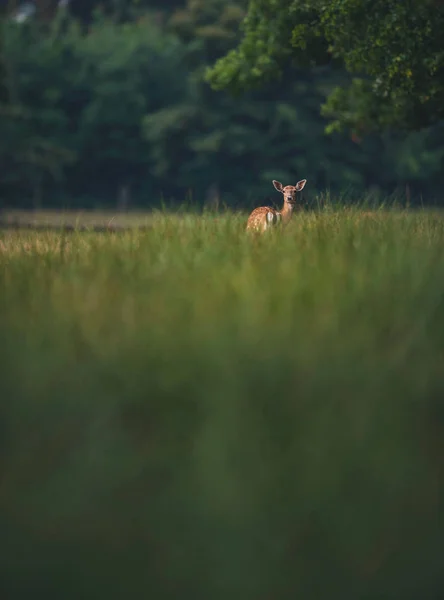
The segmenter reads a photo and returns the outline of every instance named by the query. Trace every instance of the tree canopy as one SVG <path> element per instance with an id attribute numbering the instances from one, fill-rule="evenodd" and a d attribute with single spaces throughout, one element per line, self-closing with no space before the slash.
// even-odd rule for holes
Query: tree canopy
<path id="1" fill-rule="evenodd" d="M 444 143 L 444 120 L 418 132 L 389 131 L 362 136 L 348 130 L 325 136 L 328 119 L 320 114 L 320 105 L 333 102 L 334 94 L 348 93 L 351 77 L 313 25 L 304 50 L 283 41 L 294 38 L 297 23 L 280 0 L 262 23 L 263 34 L 248 38 L 248 27 L 252 28 L 252 2 L 240 0 L 74 0 L 58 9 L 56 0 L 38 0 L 36 12 L 26 20 L 16 21 L 13 3 L 0 20 L 0 206 L 153 206 L 162 200 L 170 204 L 190 198 L 195 203 L 217 204 L 218 199 L 231 206 L 273 202 L 272 178 L 290 182 L 309 175 L 310 186 L 304 197 L 308 205 L 318 190 L 353 200 L 363 193 L 408 195 L 409 200 L 442 203 Z M 204 80 L 205 71 L 226 55 L 233 57 L 222 60 L 217 79 L 241 90 L 261 83 L 260 88 L 237 97 L 215 91 Z M 366 109 L 376 99 L 370 94 L 362 96 L 362 123 L 381 123 Z M 356 109 L 340 112 L 341 124 L 356 117 Z M 311 7 L 313 23 L 320 22 L 318 13 Z M 261 58 L 259 43 L 270 43 Z M 241 64 L 239 46 L 249 59 Z M 437 111 L 424 114 L 431 119 L 437 119 Z M 247 14 L 243 33 L 240 26 Z M 281 71 L 280 81 L 272 80 Z"/>
<path id="2" fill-rule="evenodd" d="M 322 113 L 330 119 L 329 131 L 349 127 L 356 132 L 392 127 L 417 130 L 441 120 L 444 116 L 444 0 L 250 0 L 247 15 L 243 23 L 243 38 L 238 46 L 216 62 L 207 74 L 207 79 L 215 89 L 228 89 L 238 93 L 264 84 L 284 73 L 289 78 L 288 65 L 301 66 L 332 65 L 344 66 L 351 75 L 348 85 L 338 87 L 331 92 L 322 108 Z"/>

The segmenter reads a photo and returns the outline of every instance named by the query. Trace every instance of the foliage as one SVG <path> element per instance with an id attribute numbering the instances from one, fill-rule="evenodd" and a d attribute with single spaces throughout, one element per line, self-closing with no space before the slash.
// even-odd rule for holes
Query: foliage
<path id="1" fill-rule="evenodd" d="M 352 126 L 357 131 L 394 126 L 418 129 L 438 121 L 444 117 L 444 52 L 442 48 L 442 31 L 444 27 L 444 3 L 430 0 L 414 0 L 408 2 L 390 0 L 251 0 L 244 24 L 244 37 L 238 48 L 219 60 L 209 74 L 209 79 L 216 88 L 243 89 L 266 82 L 281 72 L 290 59 L 300 65 L 324 64 L 338 62 L 357 77 L 346 87 L 339 87 L 330 94 L 323 113 L 334 119 L 329 130 Z"/>
<path id="2" fill-rule="evenodd" d="M 38 26 L 18 27 L 13 23 L 3 25 L 3 63 L 10 76 L 5 80 L 6 98 L 0 116 L 0 129 L 5 135 L 1 137 L 0 148 L 10 167 L 0 181 L 7 196 L 13 188 L 16 193 L 41 192 L 39 185 L 63 172 L 69 180 L 71 192 L 80 196 L 86 193 L 94 194 L 97 200 L 112 193 L 114 197 L 121 186 L 130 186 L 135 180 L 139 186 L 149 166 L 148 148 L 140 132 L 142 120 L 148 114 L 177 101 L 187 90 L 187 76 L 181 69 L 181 48 L 171 36 L 163 35 L 148 21 L 118 26 L 107 20 L 100 20 L 84 35 L 76 23 L 55 22 L 44 35 Z M 80 158 L 67 170 L 67 158 Z M 14 140 L 12 150 L 8 140 Z"/>
<path id="3" fill-rule="evenodd" d="M 443 219 L 433 214 L 362 213 L 330 210 L 295 218 L 284 235 L 249 240 L 244 233 L 245 220 L 228 215 L 202 217 L 154 215 L 148 232 L 130 231 L 116 235 L 2 233 L 0 239 L 0 395 L 1 399 L 0 575 L 4 597 L 17 599 L 35 594 L 48 598 L 116 599 L 137 597 L 206 599 L 314 598 L 411 600 L 438 598 L 442 589 L 443 399 L 444 304 Z"/>
<path id="4" fill-rule="evenodd" d="M 22 194 L 26 190 L 32 190 L 36 201 L 47 178 L 60 178 L 64 166 L 73 159 L 73 154 L 66 141 L 68 123 L 65 114 L 58 109 L 61 84 L 66 86 L 73 64 L 70 56 L 64 53 L 65 46 L 58 23 L 55 24 L 52 37 L 40 36 L 35 28 L 20 27 L 13 23 L 3 22 L 1 32 L 3 77 L 0 110 L 0 156 L 5 167 L 0 174 L 0 183 L 6 187 L 6 193 Z"/>
<path id="5" fill-rule="evenodd" d="M 398 144 L 373 136 L 361 141 L 337 134 L 329 139 L 324 134 L 325 121 L 317 113 L 327 94 L 344 81 L 343 74 L 327 69 L 298 69 L 291 78 L 285 79 L 266 89 L 235 98 L 208 90 L 202 79 L 205 64 L 232 46 L 237 25 L 243 15 L 239 5 L 228 4 L 222 0 L 194 0 L 188 2 L 185 8 L 174 13 L 168 23 L 168 29 L 179 37 L 184 45 L 194 87 L 194 99 L 182 109 L 165 109 L 145 120 L 145 131 L 155 154 L 155 162 L 163 173 L 173 172 L 173 179 L 184 190 L 193 189 L 197 196 L 217 197 L 217 190 L 223 190 L 223 199 L 233 206 L 241 199 L 248 205 L 266 198 L 276 198 L 270 184 L 274 176 L 288 181 L 307 175 L 316 188 L 351 192 L 371 187 L 377 183 L 385 189 L 392 189 L 410 179 L 405 168 L 401 177 L 396 177 Z M 441 167 L 435 163 L 428 172 L 434 177 Z M 416 150 L 414 154 L 420 170 L 421 159 Z M 411 161 L 411 153 L 403 153 L 404 159 Z M 424 190 L 424 177 L 421 181 Z"/>
<path id="6" fill-rule="evenodd" d="M 289 182 L 305 176 L 309 181 L 304 197 L 309 200 L 319 190 L 326 189 L 355 198 L 365 189 L 405 192 L 411 199 L 441 200 L 443 148 L 439 125 L 409 136 L 396 132 L 372 136 L 336 132 L 330 136 L 323 135 L 328 117 L 320 115 L 320 106 L 339 89 L 346 89 L 350 79 L 345 72 L 329 64 L 319 67 L 282 65 L 283 77 L 258 90 L 235 97 L 212 90 L 204 80 L 206 68 L 241 42 L 240 26 L 247 9 L 247 0 L 187 0 L 162 5 L 148 0 L 83 4 L 80 0 L 70 2 L 70 14 L 79 17 L 78 21 L 59 9 L 52 20 L 38 18 L 21 25 L 7 20 L 2 25 L 0 56 L 0 158 L 4 167 L 0 174 L 0 203 L 28 206 L 51 205 L 107 206 L 156 205 L 162 200 L 182 203 L 186 195 L 198 203 L 224 203 L 234 206 L 279 201 L 270 183 L 275 176 Z M 324 51 L 320 44 L 317 52 L 320 63 Z M 50 3 L 40 3 L 40 9 L 51 9 Z"/>

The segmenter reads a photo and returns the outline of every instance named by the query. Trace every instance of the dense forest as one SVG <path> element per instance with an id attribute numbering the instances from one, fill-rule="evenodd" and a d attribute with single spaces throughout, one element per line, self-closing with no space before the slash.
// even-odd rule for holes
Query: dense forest
<path id="1" fill-rule="evenodd" d="M 442 203 L 444 146 L 443 127 L 439 111 L 431 122 L 426 119 L 405 129 L 394 119 L 382 129 L 360 131 L 347 122 L 335 128 L 323 106 L 350 87 L 350 69 L 338 59 L 319 61 L 280 61 L 279 76 L 266 78 L 259 86 L 245 86 L 243 90 L 222 89 L 219 65 L 233 57 L 252 21 L 244 18 L 256 3 L 245 0 L 37 0 L 33 2 L 0 2 L 0 206 L 33 207 L 149 207 L 188 201 L 201 205 L 220 201 L 230 206 L 247 206 L 274 195 L 270 179 L 281 179 L 288 183 L 307 177 L 307 198 L 318 192 L 330 192 L 354 199 L 366 194 L 398 194 L 411 202 Z M 208 72 L 216 63 L 215 73 L 209 82 Z M 310 40 L 302 40 L 299 47 L 306 47 Z"/>

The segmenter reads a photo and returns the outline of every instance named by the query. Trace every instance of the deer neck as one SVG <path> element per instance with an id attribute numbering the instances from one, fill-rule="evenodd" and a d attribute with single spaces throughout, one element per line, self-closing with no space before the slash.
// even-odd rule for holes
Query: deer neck
<path id="1" fill-rule="evenodd" d="M 284 203 L 283 207 L 280 212 L 282 220 L 282 223 L 285 225 L 291 220 L 294 208 L 294 205 L 284 201 Z"/>

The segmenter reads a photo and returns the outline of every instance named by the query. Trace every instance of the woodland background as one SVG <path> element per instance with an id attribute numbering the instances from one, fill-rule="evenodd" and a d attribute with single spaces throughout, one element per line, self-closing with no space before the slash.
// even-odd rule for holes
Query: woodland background
<path id="1" fill-rule="evenodd" d="M 212 90 L 204 78 L 205 70 L 240 42 L 240 25 L 247 8 L 247 0 L 73 0 L 66 2 L 38 0 L 34 14 L 25 20 L 26 5 L 11 1 L 2 2 L 0 52 L 0 207 L 31 208 L 143 208 L 187 201 L 201 205 L 221 201 L 232 207 L 249 206 L 265 198 L 275 198 L 270 179 L 275 178 L 290 183 L 302 178 L 309 179 L 308 196 L 326 190 L 354 198 L 363 193 L 396 194 L 413 203 L 433 204 L 442 202 L 444 143 L 442 123 L 414 132 L 390 130 L 361 137 L 346 131 L 327 135 L 320 108 L 330 90 L 350 77 L 344 69 L 331 66 L 290 70 L 280 79 L 251 92 L 236 95 Z"/>

